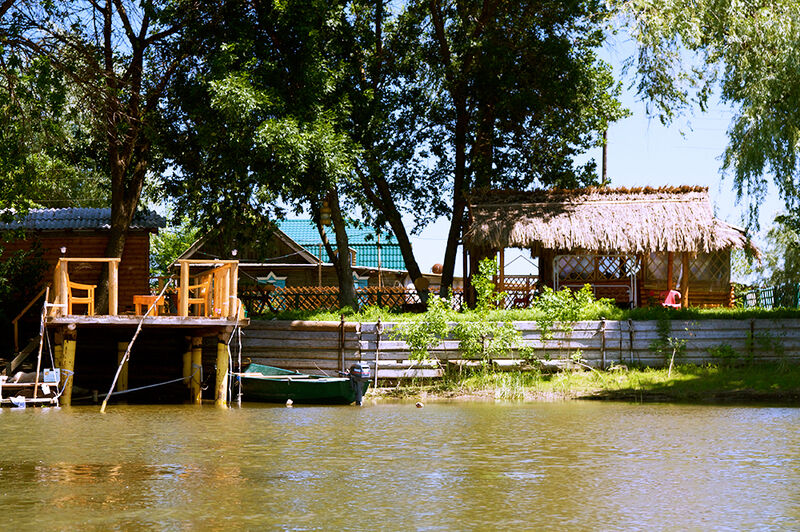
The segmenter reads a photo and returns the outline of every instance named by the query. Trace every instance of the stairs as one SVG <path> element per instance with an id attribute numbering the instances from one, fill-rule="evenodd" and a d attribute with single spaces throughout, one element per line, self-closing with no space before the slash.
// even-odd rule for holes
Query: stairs
<path id="1" fill-rule="evenodd" d="M 27 358 L 33 352 L 38 348 L 40 341 L 40 337 L 33 337 L 28 343 L 11 361 L 6 367 L 2 374 L 9 376 L 13 375 L 17 369 Z"/>

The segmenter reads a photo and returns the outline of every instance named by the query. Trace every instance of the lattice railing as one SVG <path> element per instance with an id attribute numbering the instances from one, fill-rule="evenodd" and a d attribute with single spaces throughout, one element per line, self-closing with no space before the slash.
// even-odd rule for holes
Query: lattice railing
<path id="1" fill-rule="evenodd" d="M 657 282 L 661 281 L 665 286 L 668 275 L 668 253 L 650 253 L 647 257 L 647 280 L 651 282 Z"/>
<path id="2" fill-rule="evenodd" d="M 519 308 L 527 308 L 532 301 L 536 293 L 539 278 L 535 275 L 505 275 L 501 278 L 498 276 L 494 276 L 493 281 L 498 292 L 506 292 L 506 297 L 499 304 L 499 306 L 506 309 Z"/>
<path id="3" fill-rule="evenodd" d="M 239 297 L 250 314 L 263 314 L 280 312 L 286 310 L 309 310 L 328 309 L 333 310 L 339 308 L 338 297 L 339 291 L 338 287 L 329 286 L 317 287 L 290 287 L 268 288 L 259 286 L 240 288 Z M 399 311 L 420 309 L 421 301 L 416 290 L 399 287 L 368 287 L 356 289 L 356 295 L 361 306 L 370 305 Z M 455 290 L 453 294 L 454 303 L 459 309 L 463 304 L 463 294 L 461 290 Z M 437 293 L 435 289 L 428 293 Z"/>
<path id="4" fill-rule="evenodd" d="M 730 277 L 730 263 L 729 252 L 724 250 L 705 254 L 699 254 L 691 260 L 690 267 L 690 282 L 697 282 L 699 281 L 708 283 L 713 287 L 718 288 L 727 287 Z"/>

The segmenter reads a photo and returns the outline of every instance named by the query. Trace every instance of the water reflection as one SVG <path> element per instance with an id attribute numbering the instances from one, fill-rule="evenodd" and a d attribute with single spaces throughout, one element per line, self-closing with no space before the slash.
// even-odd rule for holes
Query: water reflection
<path id="1" fill-rule="evenodd" d="M 9 528 L 86 528 L 221 529 L 225 528 L 426 530 L 531 529 L 727 529 L 800 528 L 800 437 L 797 431 L 800 409 L 576 403 L 550 404 L 431 404 L 422 409 L 399 403 L 339 408 L 249 406 L 225 411 L 214 408 L 115 406 L 102 416 L 93 408 L 3 413 L 0 440 L 7 451 L 0 463 L 0 478 Z"/>

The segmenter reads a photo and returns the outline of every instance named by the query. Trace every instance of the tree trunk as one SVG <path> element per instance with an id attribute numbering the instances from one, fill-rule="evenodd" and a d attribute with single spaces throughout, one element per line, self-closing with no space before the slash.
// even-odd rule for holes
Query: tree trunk
<path id="1" fill-rule="evenodd" d="M 415 258 L 412 245 L 409 238 L 400 213 L 397 207 L 388 184 L 382 175 L 372 171 L 369 178 L 376 186 L 377 194 L 371 188 L 367 177 L 362 173 L 362 183 L 365 194 L 377 211 L 381 212 L 386 218 L 397 239 L 405 265 L 411 279 L 414 284 L 423 303 L 427 303 L 428 296 L 427 281 L 423 275 Z"/>
<path id="2" fill-rule="evenodd" d="M 117 168 L 112 167 L 112 201 L 109 240 L 106 247 L 105 258 L 122 258 L 128 231 L 138 205 L 144 180 L 144 163 L 139 161 L 133 176 L 126 181 L 124 177 L 128 168 L 123 165 L 122 161 L 117 161 Z M 103 269 L 99 280 L 96 301 L 96 308 L 101 315 L 108 311 L 108 269 Z M 143 157 L 147 151 L 146 147 L 136 151 Z M 115 159 L 113 152 L 109 157 L 113 163 Z M 124 306 L 130 302 L 121 302 Z"/>
<path id="3" fill-rule="evenodd" d="M 335 233 L 337 250 L 333 249 L 321 224 L 318 222 L 318 229 L 323 242 L 329 255 L 332 259 L 337 276 L 339 287 L 338 301 L 341 308 L 348 306 L 357 312 L 359 307 L 355 289 L 353 271 L 350 260 L 349 243 L 344 220 L 342 215 L 338 197 L 338 191 L 334 188 L 327 194 L 327 199 L 331 212 L 331 220 Z"/>
<path id="4" fill-rule="evenodd" d="M 461 233 L 466 205 L 466 128 L 468 120 L 468 115 L 466 109 L 466 102 L 460 99 L 453 98 L 457 111 L 455 130 L 455 156 L 453 209 L 444 258 L 440 295 L 446 296 L 452 287 L 453 283 L 457 250 L 461 237 Z"/>

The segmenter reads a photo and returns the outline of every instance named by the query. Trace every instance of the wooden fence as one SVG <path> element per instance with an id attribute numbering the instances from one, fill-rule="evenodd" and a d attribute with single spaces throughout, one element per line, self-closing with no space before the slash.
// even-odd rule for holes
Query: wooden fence
<path id="1" fill-rule="evenodd" d="M 524 344 L 531 349 L 535 358 L 543 360 L 568 360 L 579 351 L 583 362 L 601 369 L 614 364 L 639 364 L 649 366 L 661 366 L 667 363 L 672 352 L 665 338 L 672 338 L 685 345 L 677 360 L 683 363 L 701 364 L 718 362 L 721 356 L 736 356 L 743 360 L 770 362 L 785 360 L 800 362 L 800 320 L 782 320 L 733 320 L 671 321 L 669 332 L 660 331 L 657 321 L 589 321 L 576 323 L 570 328 L 561 327 L 553 330 L 553 337 L 543 341 L 540 329 L 535 322 L 515 322 L 522 335 Z M 347 369 L 354 362 L 368 362 L 379 379 L 396 379 L 418 377 L 434 378 L 442 376 L 444 366 L 463 363 L 457 339 L 446 339 L 429 351 L 439 364 L 422 363 L 409 360 L 410 350 L 404 341 L 394 338 L 391 332 L 395 324 L 365 323 L 265 321 L 253 320 L 244 331 L 242 351 L 244 357 L 255 362 L 307 372 L 334 374 Z M 502 360 L 493 360 L 500 366 L 514 366 L 521 356 L 516 352 Z M 659 341 L 665 347 L 660 353 L 655 346 Z"/>
<path id="2" fill-rule="evenodd" d="M 239 296 L 249 313 L 253 315 L 276 313 L 287 310 L 339 309 L 338 287 L 329 286 L 317 287 L 311 286 L 291 287 L 251 286 L 240 289 Z M 356 296 L 361 306 L 370 305 L 398 311 L 419 310 L 421 301 L 416 290 L 402 287 L 376 287 L 356 288 Z M 463 303 L 463 294 L 461 289 L 454 291 L 453 297 L 458 309 Z"/>

